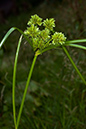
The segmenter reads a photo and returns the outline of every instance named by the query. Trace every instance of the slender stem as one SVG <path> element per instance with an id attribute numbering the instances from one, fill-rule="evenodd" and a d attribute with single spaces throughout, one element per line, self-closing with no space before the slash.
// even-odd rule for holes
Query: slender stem
<path id="1" fill-rule="evenodd" d="M 62 47 L 63 49 L 70 61 L 77 72 L 80 77 L 86 86 L 86 81 L 85 80 L 80 72 L 72 59 L 69 54 L 67 50 L 63 45 Z"/>
<path id="2" fill-rule="evenodd" d="M 17 120 L 17 129 L 18 129 L 19 123 L 21 116 L 21 115 L 23 108 L 25 100 L 26 95 L 30 81 L 32 74 L 35 63 L 38 55 L 35 54 L 32 64 L 30 70 L 27 81 L 24 92 L 21 104 L 19 111 L 18 117 Z"/>
<path id="3" fill-rule="evenodd" d="M 12 97 L 13 103 L 13 113 L 14 119 L 15 129 L 17 129 L 16 117 L 16 113 L 15 102 L 15 86 L 16 74 L 16 70 L 18 57 L 20 46 L 22 38 L 22 35 L 21 35 L 19 40 L 17 49 L 16 53 L 14 66 L 13 77 L 13 82 L 12 95 L 13 99 Z"/>

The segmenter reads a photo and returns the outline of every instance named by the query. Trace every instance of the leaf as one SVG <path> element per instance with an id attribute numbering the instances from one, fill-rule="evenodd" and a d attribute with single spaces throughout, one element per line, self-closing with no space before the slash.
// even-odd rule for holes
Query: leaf
<path id="1" fill-rule="evenodd" d="M 27 36 L 25 35 L 23 31 L 16 27 L 12 27 L 6 34 L 2 40 L 0 44 L 0 49 L 2 47 L 4 43 L 11 33 L 15 30 L 17 30 L 21 33 L 31 46 L 32 46 L 31 42 Z"/>
<path id="2" fill-rule="evenodd" d="M 85 85 L 86 85 L 86 82 L 82 75 L 75 64 L 70 55 L 66 48 L 63 46 L 62 47 L 63 49 L 68 58 L 76 71 L 82 80 Z"/>
<path id="3" fill-rule="evenodd" d="M 66 41 L 65 44 L 76 43 L 86 42 L 86 39 L 78 39 L 76 40 Z"/>
<path id="4" fill-rule="evenodd" d="M 16 28 L 11 28 L 6 34 L 2 40 L 0 44 L 0 49 L 8 37 L 15 29 Z"/>
<path id="5" fill-rule="evenodd" d="M 81 45 L 73 44 L 69 44 L 66 46 L 70 46 L 82 49 L 86 50 L 86 47 Z"/>

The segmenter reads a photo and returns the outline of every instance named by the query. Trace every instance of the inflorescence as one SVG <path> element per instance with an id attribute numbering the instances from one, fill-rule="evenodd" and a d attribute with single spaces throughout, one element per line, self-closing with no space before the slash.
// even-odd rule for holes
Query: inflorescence
<path id="1" fill-rule="evenodd" d="M 63 45 L 65 43 L 66 39 L 66 38 L 62 32 L 58 32 L 52 33 L 54 32 L 53 28 L 55 27 L 55 20 L 53 18 L 47 19 L 43 21 L 42 22 L 42 17 L 41 19 L 38 15 L 34 14 L 36 15 L 31 16 L 31 18 L 27 24 L 28 26 L 26 31 L 24 32 L 30 39 L 31 40 L 34 51 L 36 51 L 38 49 L 43 50 L 45 48 L 49 47 L 51 45 L 57 45 L 55 46 L 59 45 Z M 39 28 L 44 28 L 42 29 Z M 40 27 L 41 26 L 43 27 Z"/>

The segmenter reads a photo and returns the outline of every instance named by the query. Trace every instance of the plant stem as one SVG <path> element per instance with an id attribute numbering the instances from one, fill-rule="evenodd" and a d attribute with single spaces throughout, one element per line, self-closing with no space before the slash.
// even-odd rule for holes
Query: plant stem
<path id="1" fill-rule="evenodd" d="M 15 86 L 16 74 L 16 70 L 18 58 L 19 51 L 22 39 L 22 35 L 21 35 L 19 40 L 17 49 L 16 53 L 14 66 L 13 77 L 13 84 L 12 93 L 13 107 L 13 113 L 14 119 L 15 129 L 17 129 L 16 118 L 16 114 L 15 101 Z"/>
<path id="2" fill-rule="evenodd" d="M 35 54 L 32 64 L 30 70 L 27 81 L 24 92 L 21 104 L 19 111 L 18 117 L 17 120 L 17 129 L 18 129 L 19 123 L 21 116 L 21 115 L 23 108 L 25 100 L 26 95 L 30 81 L 32 74 L 35 63 L 38 55 Z"/>
<path id="3" fill-rule="evenodd" d="M 63 45 L 62 47 L 63 49 L 70 61 L 73 66 L 82 80 L 86 86 L 86 81 L 85 80 L 80 72 L 72 59 L 69 54 L 67 50 Z"/>

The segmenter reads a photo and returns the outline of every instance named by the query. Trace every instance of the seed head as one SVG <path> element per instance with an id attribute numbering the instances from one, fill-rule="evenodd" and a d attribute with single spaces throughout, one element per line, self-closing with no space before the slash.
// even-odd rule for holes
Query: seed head
<path id="1" fill-rule="evenodd" d="M 51 31 L 53 30 L 53 27 L 55 27 L 55 20 L 52 18 L 44 20 L 43 25 L 44 26 Z"/>
<path id="2" fill-rule="evenodd" d="M 26 34 L 32 37 L 36 37 L 39 33 L 39 29 L 36 25 L 35 27 L 33 23 L 30 27 L 28 27 L 25 33 Z"/>
<path id="3" fill-rule="evenodd" d="M 41 26 L 42 22 L 42 18 L 41 18 L 36 14 L 32 16 L 31 17 L 31 18 L 29 22 L 26 24 L 31 25 L 32 25 L 32 24 Z"/>
<path id="4" fill-rule="evenodd" d="M 52 36 L 53 42 L 52 40 L 52 44 L 55 44 L 53 45 L 59 44 L 63 45 L 65 43 L 66 39 L 66 38 L 62 32 L 55 32 Z"/>

